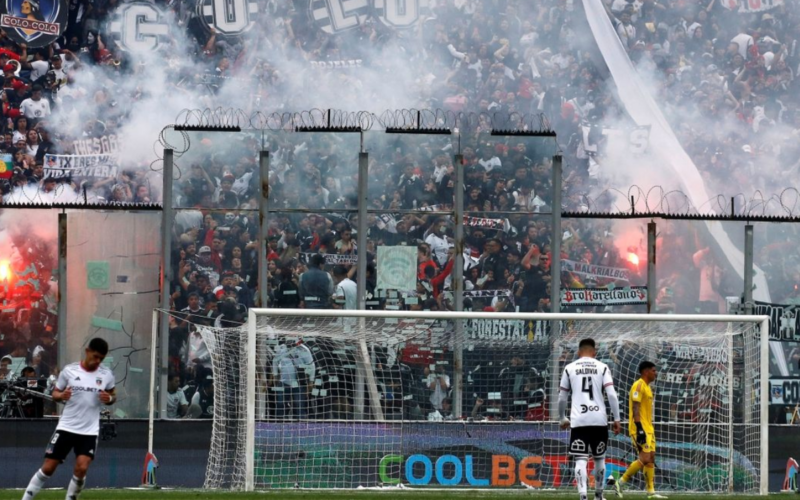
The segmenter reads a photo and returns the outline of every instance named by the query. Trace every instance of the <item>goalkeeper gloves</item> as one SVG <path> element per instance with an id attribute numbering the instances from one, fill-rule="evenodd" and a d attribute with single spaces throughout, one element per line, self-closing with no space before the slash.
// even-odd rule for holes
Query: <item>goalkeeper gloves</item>
<path id="1" fill-rule="evenodd" d="M 636 440 L 637 444 L 641 445 L 645 445 L 647 441 L 647 437 L 645 432 L 640 422 L 635 422 L 636 430 Z"/>

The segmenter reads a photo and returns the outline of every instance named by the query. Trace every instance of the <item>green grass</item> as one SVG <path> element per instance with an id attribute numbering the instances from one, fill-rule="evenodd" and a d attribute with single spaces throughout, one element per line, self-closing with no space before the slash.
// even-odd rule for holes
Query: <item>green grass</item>
<path id="1" fill-rule="evenodd" d="M 173 500 L 218 500 L 231 498 L 239 500 L 290 499 L 313 500 L 345 499 L 364 500 L 374 499 L 429 500 L 462 500 L 476 498 L 534 498 L 538 500 L 576 500 L 577 493 L 557 493 L 546 491 L 538 492 L 525 490 L 497 491 L 482 490 L 468 492 L 464 490 L 456 491 L 421 491 L 389 489 L 385 491 L 301 491 L 285 490 L 269 492 L 249 493 L 209 492 L 198 490 L 160 490 L 152 491 L 130 490 L 96 490 L 88 489 L 81 496 L 81 500 L 154 500 L 158 499 Z M 63 490 L 42 491 L 36 498 L 40 500 L 62 500 L 65 494 Z M 764 497 L 746 495 L 713 495 L 713 500 L 759 500 Z M 0 490 L 0 500 L 19 500 L 22 495 L 22 490 Z M 671 499 L 688 500 L 707 500 L 709 495 L 674 494 L 668 494 Z M 769 500 L 797 500 L 800 496 L 791 494 L 772 494 Z M 625 499 L 642 500 L 646 498 L 642 493 L 626 492 Z M 612 500 L 616 498 L 613 494 L 606 493 L 607 500 Z"/>

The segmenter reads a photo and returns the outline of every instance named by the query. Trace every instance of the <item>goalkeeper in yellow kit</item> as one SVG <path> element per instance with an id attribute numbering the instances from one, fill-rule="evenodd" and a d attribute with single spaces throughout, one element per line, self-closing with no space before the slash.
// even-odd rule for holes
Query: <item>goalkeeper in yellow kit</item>
<path id="1" fill-rule="evenodd" d="M 640 378 L 632 386 L 629 396 L 629 431 L 634 447 L 638 453 L 638 459 L 631 464 L 619 481 L 609 477 L 609 485 L 614 486 L 617 495 L 622 497 L 622 487 L 638 472 L 643 469 L 646 483 L 648 498 L 653 499 L 663 499 L 667 497 L 656 494 L 654 485 L 656 440 L 653 423 L 654 399 L 650 384 L 657 379 L 657 370 L 655 364 L 649 361 L 642 361 L 639 366 Z"/>

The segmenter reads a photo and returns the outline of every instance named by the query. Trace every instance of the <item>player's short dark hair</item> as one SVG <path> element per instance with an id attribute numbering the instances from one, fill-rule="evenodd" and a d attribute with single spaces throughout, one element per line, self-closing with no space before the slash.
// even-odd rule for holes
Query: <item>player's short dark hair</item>
<path id="1" fill-rule="evenodd" d="M 94 338 L 89 342 L 88 349 L 99 353 L 104 356 L 108 354 L 109 348 L 108 343 L 104 339 L 100 338 Z"/>
<path id="2" fill-rule="evenodd" d="M 34 368 L 30 366 L 26 366 L 26 367 L 22 369 L 20 375 L 24 377 L 27 375 L 25 374 L 30 374 L 35 377 L 35 370 Z"/>
<path id="3" fill-rule="evenodd" d="M 653 362 L 645 360 L 640 363 L 638 367 L 638 370 L 640 374 L 644 371 L 655 367 L 656 366 Z"/>
<path id="4" fill-rule="evenodd" d="M 593 348 L 591 349 L 596 349 L 596 345 L 594 340 L 591 338 L 584 338 L 586 339 L 582 339 L 579 343 L 579 350 L 588 347 Z"/>
<path id="5" fill-rule="evenodd" d="M 333 270 L 333 275 L 337 277 L 343 277 L 347 276 L 348 271 L 347 270 L 344 266 L 335 266 Z"/>

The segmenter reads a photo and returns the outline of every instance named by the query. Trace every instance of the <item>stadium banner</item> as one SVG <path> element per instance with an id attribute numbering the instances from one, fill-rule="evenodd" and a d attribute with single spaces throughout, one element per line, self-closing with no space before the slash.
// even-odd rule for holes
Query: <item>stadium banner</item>
<path id="1" fill-rule="evenodd" d="M 376 290 L 415 290 L 417 282 L 417 248 L 414 246 L 378 246 L 377 253 L 377 279 Z"/>
<path id="2" fill-rule="evenodd" d="M 570 288 L 561 290 L 561 300 L 562 306 L 595 306 L 618 305 L 641 305 L 647 303 L 647 286 L 634 286 L 634 287 L 614 289 L 609 290 L 607 289 L 587 288 L 581 289 Z"/>
<path id="3" fill-rule="evenodd" d="M 86 155 L 56 155 L 50 154 L 45 155 L 44 168 L 44 176 L 58 179 L 70 177 L 75 178 L 79 177 L 84 178 L 103 179 L 117 176 L 119 169 L 119 158 L 115 155 L 94 154 Z"/>
<path id="4" fill-rule="evenodd" d="M 788 342 L 800 342 L 800 317 L 798 314 L 800 306 L 775 304 L 756 301 L 753 313 L 755 315 L 764 315 L 770 317 L 769 333 L 771 341 Z"/>
<path id="5" fill-rule="evenodd" d="M 0 3 L 0 27 L 5 34 L 17 44 L 26 44 L 28 48 L 38 48 L 47 46 L 59 38 L 67 27 L 69 4 L 68 0 L 40 0 L 36 1 L 20 0 L 5 0 Z"/>
<path id="6" fill-rule="evenodd" d="M 800 404 L 800 378 L 772 378 L 770 381 L 770 404 L 775 405 L 796 405 Z"/>
<path id="7" fill-rule="evenodd" d="M 549 339 L 551 327 L 551 321 L 502 320 L 483 319 L 467 320 L 465 327 L 469 340 L 484 340 L 510 342 L 546 343 Z"/>
<path id="8" fill-rule="evenodd" d="M 119 153 L 121 148 L 120 137 L 115 134 L 107 134 L 96 137 L 74 140 L 72 143 L 74 153 L 77 155 L 111 155 Z"/>
<path id="9" fill-rule="evenodd" d="M 112 19 L 107 27 L 112 39 L 118 47 L 124 50 L 134 52 L 156 50 L 163 43 L 170 39 L 170 28 L 168 11 L 160 8 L 160 5 L 144 1 L 122 2 L 111 14 Z M 241 15 L 236 19 L 242 19 Z"/>
<path id="10" fill-rule="evenodd" d="M 325 265 L 355 265 L 357 262 L 357 255 L 353 254 L 331 254 L 327 253 L 325 254 L 321 254 L 325 259 Z M 311 257 L 317 253 L 309 252 L 304 252 L 299 255 L 299 260 L 306 265 L 310 260 Z"/>
<path id="11" fill-rule="evenodd" d="M 452 211 L 452 205 L 444 203 L 442 204 L 438 204 L 421 207 L 416 210 L 420 211 Z"/>
<path id="12" fill-rule="evenodd" d="M 770 10 L 784 4 L 783 0 L 739 0 L 739 5 L 738 12 L 741 14 L 748 14 Z"/>
<path id="13" fill-rule="evenodd" d="M 309 0 L 308 7 L 308 17 L 312 24 L 324 33 L 332 35 L 358 28 L 365 24 L 370 17 L 374 17 L 386 28 L 394 30 L 413 28 L 423 18 L 430 15 L 430 0 L 405 0 L 401 3 L 396 0 Z"/>
<path id="14" fill-rule="evenodd" d="M 607 278 L 622 281 L 629 281 L 631 272 L 627 269 L 595 265 L 569 260 L 562 260 L 561 264 L 563 272 L 570 272 L 580 275 L 601 278 Z"/>
<path id="15" fill-rule="evenodd" d="M 312 68 L 317 69 L 331 69 L 335 70 L 360 68 L 363 63 L 363 59 L 354 59 L 350 60 L 324 61 L 308 61 Z"/>
<path id="16" fill-rule="evenodd" d="M 476 227 L 493 230 L 499 230 L 505 232 L 511 231 L 512 227 L 510 223 L 507 219 L 496 219 L 464 216 L 464 225 L 471 227 Z"/>
<path id="17" fill-rule="evenodd" d="M 489 290 L 468 290 L 463 292 L 463 297 L 480 298 L 485 298 L 504 297 L 509 299 L 513 304 L 514 296 L 512 290 L 508 289 L 493 289 Z"/>
<path id="18" fill-rule="evenodd" d="M 478 423 L 474 422 L 348 422 L 348 432 L 341 432 L 341 422 L 312 422 L 298 423 L 257 423 L 255 439 L 260 449 L 277 451 L 259 454 L 255 469 L 256 488 L 350 488 L 405 485 L 413 487 L 455 488 L 474 487 L 498 489 L 513 488 L 571 488 L 574 475 L 572 459 L 568 454 L 569 430 L 559 430 L 556 422 L 535 421 Z M 672 441 L 668 437 L 691 435 L 692 427 L 674 424 L 659 428 L 659 451 L 662 461 L 658 476 L 661 483 L 679 491 L 694 488 L 699 480 L 709 489 L 725 488 L 728 484 L 729 448 L 682 441 Z M 606 475 L 621 474 L 630 462 L 630 440 L 621 436 L 609 440 L 606 456 Z M 734 450 L 734 474 L 738 481 L 754 481 L 759 471 L 747 457 Z M 336 467 L 336 474 L 312 473 L 323 464 L 339 464 L 346 455 L 347 467 Z M 709 455 L 709 466 L 699 469 L 691 462 L 698 453 Z M 286 445 L 286 436 L 292 436 L 291 461 L 287 457 Z"/>
<path id="19" fill-rule="evenodd" d="M 198 19 L 202 20 L 203 27 L 210 32 L 219 33 L 225 36 L 239 36 L 252 28 L 255 23 L 258 12 L 258 2 L 254 0 L 197 0 L 196 9 Z"/>

